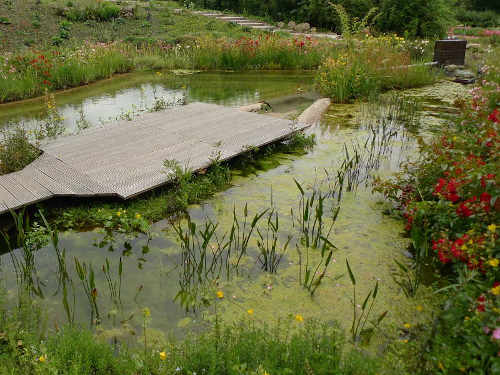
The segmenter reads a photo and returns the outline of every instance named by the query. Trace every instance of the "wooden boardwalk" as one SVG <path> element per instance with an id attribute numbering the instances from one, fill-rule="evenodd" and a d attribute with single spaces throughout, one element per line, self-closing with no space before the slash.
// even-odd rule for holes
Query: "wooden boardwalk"
<path id="1" fill-rule="evenodd" d="M 58 138 L 42 145 L 43 154 L 23 170 L 0 177 L 0 214 L 57 196 L 88 197 L 116 196 L 127 199 L 169 182 L 172 173 L 162 165 L 165 160 L 175 160 L 182 166 L 186 166 L 195 171 L 205 168 L 211 164 L 211 160 L 219 153 L 221 160 L 227 160 L 242 153 L 250 146 L 261 146 L 284 138 L 296 131 L 306 128 L 307 124 L 295 124 L 290 121 L 206 103 L 195 103 L 163 111 L 145 114 L 131 121 L 121 121 L 101 127 L 90 129 L 77 135 Z"/>

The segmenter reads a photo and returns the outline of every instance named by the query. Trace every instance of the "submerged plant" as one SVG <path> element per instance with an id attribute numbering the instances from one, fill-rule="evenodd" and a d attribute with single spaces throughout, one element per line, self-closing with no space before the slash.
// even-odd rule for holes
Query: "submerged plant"
<path id="1" fill-rule="evenodd" d="M 237 272 L 242 258 L 246 255 L 250 239 L 260 220 L 265 214 L 267 210 L 254 215 L 253 220 L 249 220 L 248 206 L 246 204 L 243 211 L 243 220 L 239 220 L 234 207 L 233 214 L 233 223 L 230 231 L 221 235 L 217 234 L 218 223 L 212 222 L 208 217 L 200 228 L 188 215 L 186 228 L 179 222 L 172 221 L 171 224 L 181 245 L 180 289 L 175 298 L 187 309 L 194 308 L 200 303 L 207 303 L 205 295 L 210 289 L 213 282 L 224 275 L 229 280 L 233 271 Z"/>
<path id="2" fill-rule="evenodd" d="M 307 289 L 312 297 L 321 284 L 326 274 L 328 267 L 332 261 L 333 257 L 333 250 L 335 247 L 328 239 L 321 237 L 322 244 L 321 255 L 321 259 L 315 264 L 310 264 L 310 256 L 308 247 L 305 248 L 305 260 L 298 244 L 297 245 L 297 250 L 299 257 L 299 283 L 306 289 Z M 342 274 L 334 279 L 336 280 L 342 277 Z"/>
<path id="3" fill-rule="evenodd" d="M 278 213 L 273 210 L 268 215 L 266 229 L 262 231 L 257 229 L 258 236 L 257 245 L 260 253 L 258 257 L 258 260 L 261 264 L 263 270 L 272 273 L 276 273 L 279 265 L 283 256 L 286 254 L 288 246 L 292 238 L 293 237 L 289 235 L 285 243 L 281 249 L 278 244 L 279 236 L 279 218 Z"/>
<path id="4" fill-rule="evenodd" d="M 6 232 L 1 232 L 10 255 L 15 273 L 19 291 L 23 291 L 21 294 L 27 293 L 28 297 L 34 294 L 40 296 L 44 296 L 41 288 L 42 284 L 38 276 L 35 261 L 35 253 L 39 248 L 31 245 L 28 239 L 28 235 L 30 228 L 29 215 L 25 218 L 24 209 L 18 214 L 11 210 L 10 212 L 14 222 L 16 233 L 15 243 L 12 243 L 10 237 Z M 22 250 L 20 256 L 16 255 L 15 249 L 19 247 Z"/>
<path id="5" fill-rule="evenodd" d="M 114 281 L 111 271 L 111 267 L 108 258 L 105 259 L 105 264 L 101 267 L 104 274 L 108 288 L 111 300 L 116 306 L 121 306 L 121 289 L 123 269 L 123 264 L 122 259 L 120 256 L 118 267 L 118 279 Z"/>
<path id="6" fill-rule="evenodd" d="M 362 340 L 369 341 L 374 331 L 386 316 L 388 311 L 383 312 L 375 321 L 369 321 L 369 319 L 378 294 L 379 285 L 377 280 L 374 288 L 370 290 L 360 306 L 361 312 L 358 312 L 358 303 L 356 291 L 356 280 L 351 268 L 347 259 L 346 260 L 346 265 L 350 280 L 353 287 L 353 298 L 351 301 L 353 308 L 353 316 L 351 328 L 351 333 L 353 342 L 356 343 Z M 370 322 L 372 326 L 371 328 L 364 328 L 368 322 Z"/>
<path id="7" fill-rule="evenodd" d="M 100 316 L 98 307 L 97 302 L 97 296 L 98 294 L 95 282 L 95 275 L 91 264 L 88 265 L 84 262 L 80 263 L 77 257 L 74 258 L 75 263 L 75 267 L 78 276 L 83 286 L 86 295 L 88 300 L 91 311 L 91 318 L 90 322 L 92 326 L 95 322 L 95 324 L 99 324 L 100 320 Z"/>
<path id="8" fill-rule="evenodd" d="M 329 194 L 322 193 L 320 190 L 314 190 L 310 196 L 306 196 L 304 189 L 298 181 L 294 179 L 294 181 L 300 193 L 299 207 L 297 215 L 294 215 L 293 209 L 291 209 L 291 215 L 294 222 L 294 226 L 297 225 L 301 233 L 300 242 L 307 248 L 320 248 L 322 238 L 328 239 L 330 235 L 341 208 L 336 206 L 333 210 L 332 221 L 329 227 L 325 227 L 325 223 L 324 220 L 326 216 L 325 207 L 325 201 Z"/>

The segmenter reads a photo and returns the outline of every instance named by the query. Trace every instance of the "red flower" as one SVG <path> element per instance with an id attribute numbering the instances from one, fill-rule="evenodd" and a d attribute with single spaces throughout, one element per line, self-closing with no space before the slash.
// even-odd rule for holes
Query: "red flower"
<path id="1" fill-rule="evenodd" d="M 449 263 L 450 261 L 450 259 L 446 256 L 442 250 L 439 250 L 438 252 L 438 256 L 440 260 L 443 264 Z"/>
<path id="2" fill-rule="evenodd" d="M 488 120 L 493 122 L 495 123 L 499 123 L 500 121 L 499 117 L 500 113 L 497 108 L 488 116 Z"/>

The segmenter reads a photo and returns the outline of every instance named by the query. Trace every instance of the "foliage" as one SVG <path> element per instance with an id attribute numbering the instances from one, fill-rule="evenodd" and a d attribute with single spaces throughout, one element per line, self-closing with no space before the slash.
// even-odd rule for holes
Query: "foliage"
<path id="1" fill-rule="evenodd" d="M 64 17 L 73 22 L 83 22 L 91 20 L 99 22 L 103 22 L 110 21 L 120 16 L 120 6 L 117 5 L 111 2 L 100 1 L 98 2 L 88 2 L 85 4 L 68 7 L 60 10 L 60 11 Z"/>
<path id="2" fill-rule="evenodd" d="M 329 96 L 336 102 L 348 102 L 354 99 L 371 96 L 385 90 L 394 89 L 400 89 L 421 86 L 435 82 L 436 76 L 429 67 L 423 65 L 410 67 L 412 60 L 411 46 L 403 38 L 391 36 L 376 38 L 368 38 L 358 42 L 357 48 L 350 48 L 336 57 L 327 58 L 318 71 L 316 78 L 316 85 L 323 94 Z"/>
<path id="3" fill-rule="evenodd" d="M 17 171 L 22 169 L 33 161 L 39 156 L 40 152 L 35 146 L 31 144 L 28 134 L 28 131 L 21 127 L 18 127 L 11 131 L 3 130 L 3 139 L 0 145 L 0 174 L 5 174 Z"/>
<path id="4" fill-rule="evenodd" d="M 0 103 L 42 95 L 48 90 L 69 88 L 89 83 L 99 79 L 107 78 L 116 73 L 123 73 L 131 70 L 132 66 L 131 60 L 117 48 L 112 48 L 108 45 L 93 45 L 89 43 L 75 50 L 64 48 L 52 48 L 42 52 L 34 50 L 13 55 L 7 55 L 0 57 L 1 66 L 0 71 Z"/>
<path id="5" fill-rule="evenodd" d="M 376 182 L 376 190 L 397 201 L 406 220 L 406 230 L 416 245 L 414 251 L 421 253 L 451 284 L 440 289 L 449 295 L 430 340 L 430 350 L 426 361 L 446 372 L 495 373 L 500 370 L 500 363 L 497 356 L 500 346 L 500 329 L 498 325 L 498 315 L 500 304 L 500 258 L 498 238 L 499 206 L 500 187 L 498 181 L 499 128 L 500 120 L 498 67 L 484 68 L 484 79 L 479 86 L 473 89 L 471 102 L 458 101 L 457 105 L 461 111 L 461 115 L 427 143 L 421 142 L 421 160 L 406 164 L 403 172 L 390 180 Z"/>
<path id="6" fill-rule="evenodd" d="M 498 13 L 494 11 L 490 10 L 481 11 L 473 10 L 466 9 L 462 7 L 459 7 L 456 12 L 456 16 L 457 20 L 461 23 L 469 26 L 484 27 L 494 27 L 500 25 L 500 17 Z"/>
<path id="7" fill-rule="evenodd" d="M 362 341 L 368 343 L 374 331 L 386 316 L 388 311 L 381 313 L 377 319 L 372 321 L 369 321 L 378 293 L 379 285 L 377 280 L 374 288 L 370 290 L 363 301 L 359 306 L 356 291 L 356 279 L 347 259 L 346 260 L 346 264 L 348 273 L 353 289 L 353 297 L 351 301 L 353 312 L 353 316 L 351 328 L 352 341 L 355 343 Z M 368 322 L 371 324 L 371 328 L 364 328 Z M 358 311 L 359 307 L 360 306 L 360 311 Z"/>
<path id="8" fill-rule="evenodd" d="M 355 351 L 346 351 L 342 334 L 337 325 L 325 325 L 312 320 L 298 321 L 291 318 L 275 327 L 260 325 L 247 321 L 225 326 L 216 325 L 210 330 L 177 342 L 173 341 L 166 347 L 147 347 L 146 351 L 135 348 L 127 350 L 124 346 L 113 346 L 101 341 L 88 330 L 78 327 L 63 327 L 55 332 L 49 332 L 46 338 L 38 329 L 39 311 L 32 305 L 24 308 L 17 313 L 7 310 L 2 303 L 0 326 L 2 337 L 0 345 L 1 374 L 57 374 L 61 373 L 74 375 L 95 374 L 167 374 L 174 373 L 183 375 L 204 373 L 225 375 L 236 374 L 262 375 L 267 374 L 295 374 L 300 375 L 313 374 L 375 374 L 379 366 L 377 360 Z M 31 323 L 25 326 L 23 322 Z"/>
<path id="9" fill-rule="evenodd" d="M 366 15 L 364 16 L 362 20 L 352 19 L 341 4 L 337 4 L 329 3 L 336 11 L 340 19 L 341 23 L 341 31 L 342 35 L 345 39 L 349 39 L 353 34 L 359 34 L 365 31 L 369 25 L 376 21 L 376 19 L 381 15 L 377 13 L 377 8 L 375 7 L 370 9 Z"/>
<path id="10" fill-rule="evenodd" d="M 299 22 L 307 22 L 318 27 L 334 29 L 338 30 L 340 26 L 339 20 L 335 13 L 334 9 L 330 7 L 327 1 L 317 0 L 275 0 L 267 2 L 256 0 L 194 0 L 193 3 L 200 7 L 212 9 L 226 10 L 227 9 L 240 13 L 248 13 L 256 16 L 269 17 L 276 21 L 288 21 L 293 20 Z M 375 6 L 375 1 L 369 0 L 337 0 L 335 3 L 342 5 L 351 16 L 361 19 L 369 10 Z"/>
<path id="11" fill-rule="evenodd" d="M 124 43 L 89 43 L 75 48 L 69 47 L 53 47 L 44 51 L 34 50 L 0 57 L 0 103 L 42 95 L 46 91 L 78 86 L 109 77 L 114 74 L 127 72 L 136 69 L 184 69 L 215 70 L 223 69 L 238 70 L 283 69 L 313 69 L 320 65 L 324 57 L 333 54 L 330 42 L 313 40 L 309 38 L 295 40 L 275 35 L 270 35 L 253 39 L 245 37 L 239 39 L 203 37 L 173 46 L 164 42 L 142 43 L 139 47 Z"/>
<path id="12" fill-rule="evenodd" d="M 426 38 L 433 37 L 442 37 L 446 35 L 447 29 L 451 20 L 451 9 L 450 2 L 445 0 L 381 0 L 380 10 L 382 15 L 378 18 L 377 25 L 382 32 L 395 32 L 400 35 L 404 35 L 410 37 L 422 37 Z"/>

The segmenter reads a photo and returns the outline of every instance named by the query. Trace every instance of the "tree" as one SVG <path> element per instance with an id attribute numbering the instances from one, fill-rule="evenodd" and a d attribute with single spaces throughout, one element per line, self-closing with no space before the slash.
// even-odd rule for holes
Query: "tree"
<path id="1" fill-rule="evenodd" d="M 401 35 L 407 35 L 411 37 L 441 37 L 445 35 L 449 24 L 452 18 L 451 8 L 447 0 L 381 0 L 381 15 L 378 20 L 378 26 L 381 31 L 386 32 L 395 32 Z"/>

